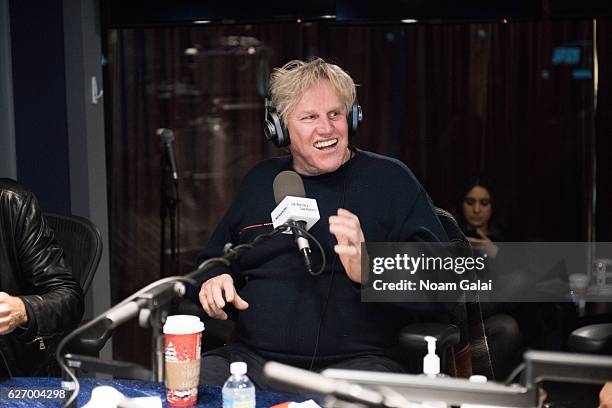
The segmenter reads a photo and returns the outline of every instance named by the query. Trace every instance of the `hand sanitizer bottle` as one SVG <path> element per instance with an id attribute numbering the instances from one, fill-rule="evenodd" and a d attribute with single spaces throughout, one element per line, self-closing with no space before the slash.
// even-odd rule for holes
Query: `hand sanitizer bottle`
<path id="1" fill-rule="evenodd" d="M 435 354 L 436 349 L 436 345 L 437 339 L 431 336 L 425 336 L 425 340 L 428 344 L 428 354 L 424 357 L 423 362 L 423 374 L 432 377 L 446 377 L 446 374 L 441 374 L 440 369 L 440 358 Z"/>
<path id="2" fill-rule="evenodd" d="M 430 336 L 425 336 L 425 341 L 427 341 L 428 347 L 428 354 L 424 357 L 423 362 L 423 375 L 433 378 L 440 377 L 447 377 L 447 375 L 440 373 L 440 358 L 435 354 L 437 338 Z M 422 403 L 422 407 L 431 408 L 446 408 L 447 406 L 446 401 L 425 401 Z"/>

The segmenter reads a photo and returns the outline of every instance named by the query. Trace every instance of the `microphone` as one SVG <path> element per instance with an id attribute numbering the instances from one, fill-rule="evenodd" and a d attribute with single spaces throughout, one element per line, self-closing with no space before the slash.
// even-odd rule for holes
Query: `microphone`
<path id="1" fill-rule="evenodd" d="M 178 180 L 178 174 L 173 148 L 172 142 L 174 141 L 174 134 L 172 130 L 164 128 L 160 128 L 155 132 L 161 138 L 164 149 L 164 153 L 167 157 L 169 161 L 170 167 L 172 173 L 172 177 L 174 180 Z"/>
<path id="2" fill-rule="evenodd" d="M 277 206 L 271 213 L 272 222 L 274 228 L 284 224 L 296 225 L 308 231 L 320 218 L 319 212 L 316 200 L 307 198 L 305 196 L 304 186 L 301 178 L 296 172 L 287 170 L 280 173 L 275 177 L 273 184 L 273 188 L 275 199 Z M 292 228 L 298 250 L 302 253 L 306 270 L 312 274 L 312 265 L 310 244 L 304 233 L 298 229 Z"/>

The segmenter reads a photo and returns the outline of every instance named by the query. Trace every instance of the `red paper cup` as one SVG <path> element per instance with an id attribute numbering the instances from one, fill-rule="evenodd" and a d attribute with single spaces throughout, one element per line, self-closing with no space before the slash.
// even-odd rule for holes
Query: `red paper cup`
<path id="1" fill-rule="evenodd" d="M 188 407 L 196 404 L 199 381 L 201 341 L 204 325 L 197 316 L 183 315 L 168 316 L 163 329 L 165 336 L 165 374 L 167 393 L 167 401 L 171 407 Z"/>

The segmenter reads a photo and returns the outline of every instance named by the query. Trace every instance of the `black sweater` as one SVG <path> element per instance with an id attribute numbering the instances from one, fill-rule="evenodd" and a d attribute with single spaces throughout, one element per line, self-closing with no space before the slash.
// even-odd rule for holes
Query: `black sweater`
<path id="1" fill-rule="evenodd" d="M 319 323 L 330 293 L 319 342 L 318 355 L 324 358 L 381 353 L 396 344 L 399 330 L 406 322 L 414 320 L 415 310 L 437 310 L 436 306 L 424 304 L 361 303 L 359 286 L 350 281 L 333 250 L 336 240 L 329 230 L 328 218 L 341 206 L 359 217 L 366 241 L 377 242 L 418 241 L 447 241 L 446 235 L 434 212 L 428 195 L 409 169 L 400 161 L 368 152 L 358 150 L 352 159 L 334 172 L 312 177 L 302 176 L 307 198 L 316 198 L 321 218 L 310 231 L 320 242 L 326 251 L 327 267 L 323 274 L 315 277 L 305 272 L 302 258 L 291 235 L 281 234 L 261 244 L 243 256 L 230 272 L 241 296 L 251 307 L 238 313 L 238 339 L 267 357 L 279 360 L 307 360 L 313 353 Z M 272 230 L 270 213 L 275 206 L 272 184 L 276 174 L 292 168 L 291 156 L 260 161 L 244 178 L 234 202 L 214 232 L 199 260 L 220 255 L 224 244 L 250 242 L 258 235 Z M 320 257 L 312 242 L 314 270 L 320 266 Z M 217 270 L 207 277 L 229 272 Z"/>

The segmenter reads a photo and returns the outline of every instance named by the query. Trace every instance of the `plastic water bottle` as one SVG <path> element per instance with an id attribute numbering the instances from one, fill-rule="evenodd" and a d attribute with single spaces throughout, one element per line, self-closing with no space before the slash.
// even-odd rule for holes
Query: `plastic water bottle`
<path id="1" fill-rule="evenodd" d="M 247 364 L 244 362 L 234 362 L 230 364 L 230 371 L 231 375 L 225 383 L 222 389 L 223 408 L 255 408 L 256 404 L 255 395 L 255 388 L 253 384 L 246 374 L 247 370 Z"/>

